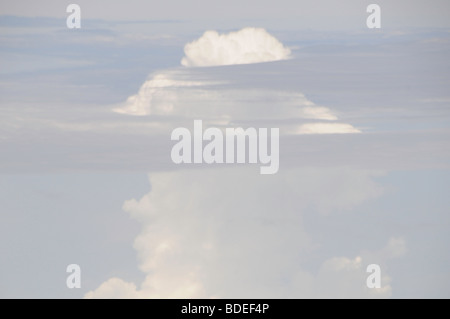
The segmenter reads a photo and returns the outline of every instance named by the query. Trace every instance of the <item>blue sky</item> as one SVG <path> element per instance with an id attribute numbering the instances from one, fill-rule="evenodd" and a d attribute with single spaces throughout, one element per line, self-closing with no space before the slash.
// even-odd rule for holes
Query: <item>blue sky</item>
<path id="1" fill-rule="evenodd" d="M 117 2 L 78 2 L 82 10 L 82 29 L 67 30 L 65 7 L 60 1 L 41 1 L 25 5 L 19 2 L 0 4 L 0 195 L 1 297 L 79 298 L 84 297 L 384 297 L 450 297 L 450 276 L 448 195 L 449 183 L 449 33 L 447 2 L 378 1 L 382 9 L 382 29 L 367 30 L 365 5 L 358 1 L 325 1 L 319 5 L 312 1 L 228 2 L 222 6 L 203 1 L 188 6 L 186 2 L 158 3 L 139 1 Z M 230 125 L 261 127 L 278 126 L 285 130 L 280 139 L 280 172 L 273 176 L 259 175 L 257 166 L 177 166 L 170 161 L 170 131 L 177 126 L 192 126 L 192 116 L 213 122 L 224 119 L 220 115 L 230 116 Z M 263 28 L 291 51 L 291 58 L 274 62 L 208 67 L 182 67 L 185 45 L 212 29 L 224 34 L 245 27 Z M 313 122 L 308 118 L 296 118 L 292 112 L 310 106 L 334 118 L 333 123 L 351 125 L 359 134 L 291 134 L 289 129 Z M 382 266 L 383 289 L 374 292 L 365 288 L 365 267 L 372 262 Z M 82 288 L 70 290 L 65 285 L 66 265 L 77 262 L 82 268 Z M 127 99 L 135 94 L 145 99 L 140 86 L 151 88 L 152 100 L 139 106 L 145 115 L 128 114 Z M 164 113 L 166 104 L 174 108 L 171 114 Z"/>

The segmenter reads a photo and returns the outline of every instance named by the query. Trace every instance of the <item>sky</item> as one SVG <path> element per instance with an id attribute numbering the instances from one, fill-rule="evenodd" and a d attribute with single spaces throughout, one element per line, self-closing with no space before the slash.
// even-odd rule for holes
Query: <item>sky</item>
<path id="1" fill-rule="evenodd" d="M 381 29 L 369 29 L 366 25 L 368 1 L 228 1 L 221 4 L 209 1 L 77 1 L 81 9 L 81 29 L 68 29 L 66 23 L 68 1 L 0 1 L 0 298 L 450 298 L 449 212 L 450 64 L 449 4 L 445 1 L 377 1 L 381 9 Z M 279 170 L 273 175 L 260 175 L 259 164 L 175 164 L 171 158 L 171 132 L 178 127 L 194 130 L 194 120 L 202 120 L 205 128 L 279 128 Z M 81 270 L 81 288 L 68 289 L 66 266 L 77 263 Z M 366 267 L 376 263 L 381 269 L 381 288 L 368 288 Z"/>

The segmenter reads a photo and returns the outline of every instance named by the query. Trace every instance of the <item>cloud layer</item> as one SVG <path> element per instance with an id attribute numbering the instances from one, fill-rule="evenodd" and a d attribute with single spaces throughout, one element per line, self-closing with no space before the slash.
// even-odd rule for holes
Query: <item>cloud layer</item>
<path id="1" fill-rule="evenodd" d="M 142 85 L 137 94 L 130 96 L 124 104 L 113 109 L 117 113 L 139 116 L 161 116 L 165 119 L 164 123 L 160 123 L 159 129 L 170 130 L 179 125 L 190 125 L 194 119 L 202 119 L 207 126 L 245 125 L 250 121 L 262 121 L 266 123 L 276 121 L 281 133 L 290 135 L 311 134 L 329 134 L 360 133 L 361 131 L 350 124 L 340 122 L 336 114 L 329 108 L 317 105 L 300 92 L 270 88 L 262 89 L 257 87 L 237 88 L 233 86 L 233 79 L 219 80 L 210 72 L 194 73 L 187 69 L 163 70 L 154 74 Z"/>
<path id="2" fill-rule="evenodd" d="M 277 39 L 262 28 L 245 28 L 238 31 L 224 34 L 220 34 L 215 31 L 207 31 L 198 39 L 185 45 L 184 49 L 185 55 L 181 62 L 182 66 L 193 67 L 230 65 L 258 63 L 276 61 L 288 59 L 291 53 L 290 49 L 286 47 Z"/>

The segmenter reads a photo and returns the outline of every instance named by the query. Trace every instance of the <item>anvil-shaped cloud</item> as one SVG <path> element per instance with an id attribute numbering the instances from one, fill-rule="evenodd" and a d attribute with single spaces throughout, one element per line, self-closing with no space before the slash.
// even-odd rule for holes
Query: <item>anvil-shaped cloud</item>
<path id="1" fill-rule="evenodd" d="M 247 87 L 241 87 L 232 76 L 223 76 L 225 65 L 232 65 L 284 60 L 288 58 L 292 52 L 264 29 L 246 28 L 239 31 L 221 35 L 214 31 L 208 31 L 199 39 L 186 45 L 185 50 L 186 55 L 182 60 L 182 64 L 186 66 L 222 66 L 206 68 L 178 68 L 160 71 L 152 74 L 135 95 L 130 96 L 125 103 L 113 109 L 118 113 L 140 116 L 162 116 L 166 118 L 167 128 L 173 127 L 170 121 L 201 119 L 208 125 L 244 125 L 250 121 L 277 121 L 281 134 L 328 134 L 359 133 L 360 130 L 347 123 L 338 122 L 337 114 L 326 107 L 317 105 L 311 101 L 301 92 L 281 89 L 274 86 L 261 88 L 253 84 L 256 79 L 251 77 Z M 240 74 L 244 73 L 249 66 L 241 65 Z M 279 80 L 275 78 L 271 81 Z"/>

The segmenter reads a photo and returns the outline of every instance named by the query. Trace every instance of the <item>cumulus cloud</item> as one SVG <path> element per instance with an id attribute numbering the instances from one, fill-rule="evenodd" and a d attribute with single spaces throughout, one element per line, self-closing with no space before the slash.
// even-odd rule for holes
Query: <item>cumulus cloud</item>
<path id="1" fill-rule="evenodd" d="M 220 34 L 215 31 L 207 31 L 198 39 L 185 45 L 184 49 L 185 55 L 180 63 L 186 67 L 214 66 L 257 63 L 284 60 L 289 58 L 291 53 L 290 49 L 286 47 L 277 39 L 262 28 L 245 28 L 238 31 L 224 34 Z"/>
<path id="2" fill-rule="evenodd" d="M 124 202 L 123 209 L 142 224 L 142 230 L 133 243 L 139 258 L 139 268 L 147 275 L 140 286 L 114 278 L 108 280 L 84 296 L 89 298 L 120 297 L 159 298 L 271 298 L 340 296 L 363 297 L 375 296 L 365 287 L 365 264 L 381 260 L 372 257 L 377 254 L 369 252 L 356 257 L 330 256 L 323 259 L 316 274 L 302 268 L 302 264 L 314 245 L 303 221 L 304 213 L 309 210 L 319 212 L 325 209 L 329 213 L 342 210 L 350 211 L 363 202 L 380 195 L 379 186 L 372 181 L 373 173 L 365 171 L 332 169 L 296 169 L 283 172 L 265 179 L 249 168 L 194 170 L 150 174 L 151 191 L 139 199 L 131 199 Z M 394 239 L 387 249 L 379 251 L 399 251 Z M 384 260 L 395 258 L 396 254 L 380 253 Z M 376 297 L 388 297 L 391 291 L 389 287 Z M 386 273 L 384 283 L 388 284 Z"/>
<path id="3" fill-rule="evenodd" d="M 85 296 L 86 299 L 100 298 L 105 299 L 135 299 L 140 298 L 140 293 L 138 292 L 135 284 L 126 282 L 119 278 L 114 278 L 109 279 L 98 287 L 95 292 L 88 292 Z"/>

